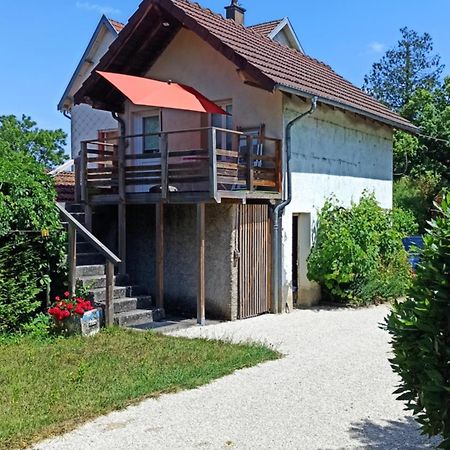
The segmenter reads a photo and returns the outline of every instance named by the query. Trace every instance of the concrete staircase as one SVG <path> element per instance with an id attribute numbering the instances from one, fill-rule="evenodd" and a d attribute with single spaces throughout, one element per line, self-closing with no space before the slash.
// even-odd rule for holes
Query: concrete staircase
<path id="1" fill-rule="evenodd" d="M 164 313 L 153 305 L 152 298 L 143 287 L 131 284 L 128 276 L 119 278 L 115 277 L 115 284 L 113 294 L 114 318 L 114 323 L 120 326 L 130 327 L 147 324 L 164 319 Z M 106 290 L 105 260 L 103 255 L 99 253 L 87 242 L 82 237 L 77 235 L 77 245 L 76 249 L 77 257 L 76 275 L 78 283 L 89 289 L 95 304 L 103 306 L 105 302 Z M 75 204 L 66 204 L 66 210 L 79 222 L 84 225 L 85 220 L 81 205 Z"/>

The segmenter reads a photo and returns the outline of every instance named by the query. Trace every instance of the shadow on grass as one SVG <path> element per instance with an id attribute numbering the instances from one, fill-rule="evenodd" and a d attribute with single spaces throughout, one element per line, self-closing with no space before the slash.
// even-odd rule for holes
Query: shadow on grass
<path id="1" fill-rule="evenodd" d="M 353 423 L 349 431 L 350 436 L 356 441 L 360 442 L 361 447 L 373 450 L 404 450 L 402 449 L 414 450 L 433 449 L 440 443 L 440 438 L 434 438 L 430 439 L 426 436 L 421 435 L 419 427 L 413 418 L 409 417 L 405 417 L 405 419 L 401 421 L 388 420 L 381 423 L 376 423 L 368 419 L 359 422 Z"/>

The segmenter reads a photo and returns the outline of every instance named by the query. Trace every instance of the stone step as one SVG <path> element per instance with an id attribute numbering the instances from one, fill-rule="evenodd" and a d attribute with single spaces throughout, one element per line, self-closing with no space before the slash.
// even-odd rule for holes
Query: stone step
<path id="1" fill-rule="evenodd" d="M 71 212 L 72 217 L 76 220 L 82 224 L 86 223 L 85 222 L 85 213 L 83 212 Z"/>
<path id="2" fill-rule="evenodd" d="M 106 275 L 102 274 L 103 275 L 83 276 L 78 278 L 78 279 L 83 285 L 84 286 L 90 289 L 94 289 L 105 288 L 106 284 Z M 114 277 L 114 282 L 117 282 L 115 281 L 116 277 Z"/>
<path id="3" fill-rule="evenodd" d="M 149 296 L 142 296 L 140 297 L 129 297 L 125 298 L 115 299 L 113 303 L 114 307 L 114 314 L 117 314 L 125 312 L 131 312 L 135 310 L 150 310 L 152 307 L 152 298 Z"/>
<path id="4" fill-rule="evenodd" d="M 114 315 L 114 324 L 125 327 L 126 326 L 140 325 L 151 322 L 159 320 L 163 318 L 163 314 L 160 309 L 149 310 L 141 309 L 137 309 L 132 311 L 126 312 L 122 312 Z"/>
<path id="5" fill-rule="evenodd" d="M 105 266 L 102 264 L 95 264 L 91 265 L 77 265 L 76 272 L 76 274 L 77 278 L 88 277 L 98 276 L 105 275 Z"/>
<path id="6" fill-rule="evenodd" d="M 87 253 L 78 253 L 77 256 L 77 265 L 93 265 L 105 263 L 105 257 L 102 255 L 98 253 L 94 252 L 91 252 Z"/>
<path id="7" fill-rule="evenodd" d="M 82 204 L 76 203 L 66 203 L 65 207 L 67 211 L 71 213 L 78 212 L 84 212 L 84 207 Z"/>
<path id="8" fill-rule="evenodd" d="M 93 253 L 94 251 L 93 247 L 87 242 L 77 240 L 77 253 Z"/>
<path id="9" fill-rule="evenodd" d="M 145 289 L 139 286 L 114 286 L 114 292 L 113 298 L 116 299 L 127 297 L 133 297 L 146 294 Z M 91 291 L 93 294 L 95 301 L 101 302 L 105 300 L 106 296 L 106 287 L 102 287 L 93 289 Z"/>

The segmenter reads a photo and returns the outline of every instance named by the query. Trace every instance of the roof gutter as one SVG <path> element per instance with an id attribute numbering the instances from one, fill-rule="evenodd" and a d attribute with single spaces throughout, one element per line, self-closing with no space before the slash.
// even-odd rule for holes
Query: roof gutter
<path id="1" fill-rule="evenodd" d="M 274 313 L 279 313 L 283 312 L 282 303 L 282 264 L 281 241 L 281 217 L 286 207 L 291 203 L 292 197 L 292 176 L 290 167 L 291 151 L 291 131 L 293 126 L 303 118 L 314 113 L 317 107 L 317 97 L 312 97 L 310 109 L 296 117 L 287 124 L 285 130 L 286 165 L 287 185 L 287 195 L 286 199 L 275 205 L 272 209 L 272 296 L 272 308 Z"/>
<path id="2" fill-rule="evenodd" d="M 394 120 L 390 120 L 360 109 L 356 108 L 344 103 L 338 101 L 315 95 L 305 91 L 280 84 L 277 84 L 274 88 L 284 92 L 309 98 L 316 97 L 321 103 L 354 113 L 371 119 L 375 121 L 383 123 L 393 128 L 402 130 L 413 134 L 417 134 L 421 131 L 412 124 L 408 125 L 400 123 Z"/>

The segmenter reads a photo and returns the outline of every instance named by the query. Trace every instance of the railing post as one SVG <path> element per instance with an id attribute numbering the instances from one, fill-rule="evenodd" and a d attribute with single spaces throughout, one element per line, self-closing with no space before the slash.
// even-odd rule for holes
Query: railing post
<path id="1" fill-rule="evenodd" d="M 218 203 L 220 201 L 217 190 L 217 131 L 215 127 L 211 127 L 208 141 L 209 149 L 208 147 L 209 161 L 209 181 L 210 185 L 209 188 L 211 197 L 215 199 Z"/>
<path id="2" fill-rule="evenodd" d="M 74 195 L 74 199 L 76 203 L 80 203 L 81 201 L 81 184 L 80 163 L 80 156 L 78 156 L 74 158 L 74 168 L 75 180 Z"/>
<path id="3" fill-rule="evenodd" d="M 277 192 L 282 192 L 282 176 L 283 178 L 282 169 L 282 142 L 283 141 L 279 140 L 276 142 L 275 151 L 275 172 L 276 170 L 275 176 Z"/>
<path id="4" fill-rule="evenodd" d="M 114 305 L 113 301 L 114 285 L 114 266 L 111 261 L 107 260 L 105 270 L 106 268 L 106 283 L 105 306 L 105 322 L 106 326 L 112 326 L 114 321 Z"/>
<path id="5" fill-rule="evenodd" d="M 68 271 L 69 277 L 68 282 L 69 292 L 74 293 L 76 289 L 76 247 L 77 243 L 76 234 L 76 227 L 72 224 L 68 222 Z"/>
<path id="6" fill-rule="evenodd" d="M 168 184 L 168 137 L 167 133 L 160 133 L 159 145 L 161 157 L 161 197 L 163 201 L 167 200 L 168 192 L 169 189 Z"/>
<path id="7" fill-rule="evenodd" d="M 247 187 L 249 191 L 254 191 L 254 173 L 253 150 L 253 137 L 249 135 L 247 135 L 246 139 L 247 155 L 246 153 L 247 159 Z"/>
<path id="8" fill-rule="evenodd" d="M 119 265 L 119 275 L 126 275 L 126 177 L 125 154 L 125 137 L 121 136 L 119 139 L 118 152 L 118 193 L 119 197 L 118 206 L 118 250 L 121 261 Z"/>

